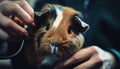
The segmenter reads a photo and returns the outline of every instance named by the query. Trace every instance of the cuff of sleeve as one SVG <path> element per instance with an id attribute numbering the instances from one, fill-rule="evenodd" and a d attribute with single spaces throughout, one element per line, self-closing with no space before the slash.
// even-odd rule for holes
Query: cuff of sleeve
<path id="1" fill-rule="evenodd" d="M 111 53 L 115 56 L 116 61 L 115 68 L 113 69 L 118 69 L 120 65 L 120 51 L 118 51 L 114 49 L 108 49 L 107 51 Z"/>

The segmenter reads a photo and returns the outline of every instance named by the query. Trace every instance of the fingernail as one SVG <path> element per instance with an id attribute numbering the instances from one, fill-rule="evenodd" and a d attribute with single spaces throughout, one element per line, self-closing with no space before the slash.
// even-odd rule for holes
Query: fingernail
<path id="1" fill-rule="evenodd" d="M 32 23 L 32 26 L 35 26 L 35 23 Z"/>
<path id="2" fill-rule="evenodd" d="M 28 36 L 28 32 L 24 32 L 26 33 L 23 35 Z"/>
<path id="3" fill-rule="evenodd" d="M 33 28 L 35 25 L 35 23 L 30 23 L 28 26 L 31 28 Z"/>
<path id="4" fill-rule="evenodd" d="M 28 36 L 28 33 L 25 29 L 22 33 L 23 36 Z"/>

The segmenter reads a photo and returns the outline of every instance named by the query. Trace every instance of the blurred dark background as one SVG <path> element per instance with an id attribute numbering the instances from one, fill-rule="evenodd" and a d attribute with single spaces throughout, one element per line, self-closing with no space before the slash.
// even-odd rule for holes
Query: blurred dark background
<path id="1" fill-rule="evenodd" d="M 28 1 L 32 1 L 32 2 L 34 1 L 35 6 L 33 7 L 35 11 L 40 11 L 40 10 L 45 4 L 50 3 L 59 4 L 64 6 L 68 6 L 73 8 L 83 13 L 84 17 L 84 21 L 90 25 L 90 29 L 84 34 L 85 38 L 85 42 L 84 47 L 86 47 L 92 45 L 96 45 L 100 47 L 105 50 L 111 49 L 115 49 L 119 51 L 120 51 L 120 46 L 119 48 L 120 44 L 120 0 L 34 0 L 36 1 L 32 0 L 28 0 Z M 23 65 L 28 65 L 26 64 L 21 64 L 24 63 L 24 59 L 21 59 L 21 54 L 23 53 L 20 53 L 20 54 L 12 59 L 12 63 L 11 60 L 7 62 L 6 63 L 6 67 L 5 65 L 4 67 L 5 64 L 4 61 L 2 59 L 0 62 L 0 69 L 8 69 L 9 67 L 10 65 L 10 67 L 15 65 L 19 67 L 24 68 Z M 13 65 L 10 64 L 13 63 Z M 119 55 L 120 57 L 120 54 L 118 54 Z M 4 63 L 4 64 L 4 65 L 3 64 Z"/>

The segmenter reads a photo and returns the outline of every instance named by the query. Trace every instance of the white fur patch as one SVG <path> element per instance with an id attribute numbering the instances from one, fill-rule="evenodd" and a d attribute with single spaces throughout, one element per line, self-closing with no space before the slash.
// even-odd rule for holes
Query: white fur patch
<path id="1" fill-rule="evenodd" d="M 59 25 L 63 17 L 63 11 L 59 8 L 54 7 L 56 8 L 56 12 L 57 16 L 54 22 L 53 23 L 53 28 L 56 29 Z"/>
<path id="2" fill-rule="evenodd" d="M 72 41 L 74 45 L 76 45 L 76 41 L 80 40 L 78 41 L 80 41 L 83 36 L 82 36 L 80 32 L 75 38 L 70 41 Z"/>

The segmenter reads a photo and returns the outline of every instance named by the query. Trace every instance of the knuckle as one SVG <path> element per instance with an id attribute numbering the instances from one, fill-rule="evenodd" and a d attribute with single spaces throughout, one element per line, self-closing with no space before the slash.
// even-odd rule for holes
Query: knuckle
<path id="1" fill-rule="evenodd" d="M 21 0 L 20 2 L 19 0 L 19 5 L 25 6 L 24 5 L 28 2 L 25 0 Z"/>
<path id="2" fill-rule="evenodd" d="M 98 53 L 97 47 L 98 48 L 97 46 L 91 46 L 90 48 L 94 53 Z"/>
<path id="3" fill-rule="evenodd" d="M 17 9 L 19 5 L 16 3 L 12 3 L 11 5 L 11 9 L 14 10 L 16 10 Z"/>
<path id="4" fill-rule="evenodd" d="M 73 54 L 73 59 L 77 61 L 79 61 L 79 56 L 80 55 L 76 54 L 74 56 Z"/>
<path id="5" fill-rule="evenodd" d="M 9 4 L 11 2 L 6 0 L 4 1 L 2 1 L 1 4 L 4 5 Z"/>

